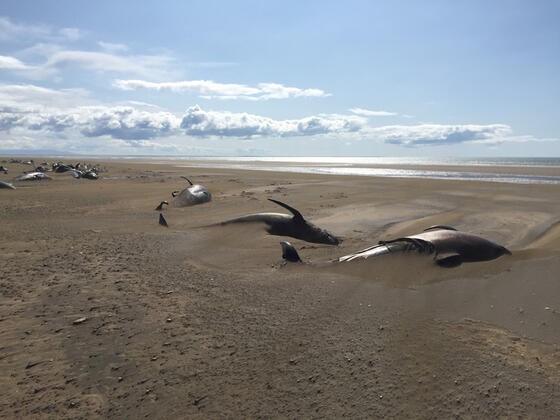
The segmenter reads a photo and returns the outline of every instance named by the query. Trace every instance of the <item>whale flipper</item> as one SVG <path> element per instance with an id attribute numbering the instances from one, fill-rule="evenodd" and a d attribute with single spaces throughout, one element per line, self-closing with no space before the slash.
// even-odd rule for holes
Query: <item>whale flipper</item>
<path id="1" fill-rule="evenodd" d="M 159 218 L 159 223 L 161 226 L 168 227 L 168 225 L 165 218 L 164 217 L 162 213 L 160 213 Z"/>
<path id="2" fill-rule="evenodd" d="M 191 180 L 186 177 L 186 176 L 182 176 L 180 177 L 188 181 L 191 186 L 194 184 L 190 181 Z"/>
<path id="3" fill-rule="evenodd" d="M 437 265 L 441 267 L 448 268 L 453 268 L 458 266 L 463 263 L 463 259 L 460 254 L 456 253 L 448 252 L 449 253 L 438 254 L 434 259 Z"/>

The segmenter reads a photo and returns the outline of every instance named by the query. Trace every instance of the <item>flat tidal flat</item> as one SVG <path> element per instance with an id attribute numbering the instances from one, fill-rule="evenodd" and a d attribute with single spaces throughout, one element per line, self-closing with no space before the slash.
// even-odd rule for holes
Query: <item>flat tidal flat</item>
<path id="1" fill-rule="evenodd" d="M 286 173 L 215 168 L 182 168 L 171 162 L 156 164 L 100 160 L 100 180 L 75 179 L 67 174 L 53 174 L 50 181 L 13 182 L 16 190 L 0 189 L 0 413 L 2 418 L 432 418 L 468 417 L 473 418 L 559 418 L 560 408 L 560 186 L 550 185 Z M 433 225 L 450 225 L 510 248 L 514 255 L 448 269 L 437 267 L 428 255 L 391 255 L 354 264 L 323 264 L 330 260 L 388 239 L 413 234 Z M 222 221 L 253 212 L 287 212 L 266 199 L 276 199 L 299 209 L 306 219 L 344 239 L 339 246 L 312 244 L 295 239 L 268 235 L 260 225 L 211 226 Z M 188 186 L 182 175 L 210 189 L 213 201 L 193 207 L 163 207 L 169 228 L 159 226 L 156 206 L 163 200 L 172 201 L 171 192 Z M 279 241 L 290 240 L 306 264 L 282 264 Z M 0 179 L 9 182 L 29 166 L 9 164 L 9 173 Z"/>

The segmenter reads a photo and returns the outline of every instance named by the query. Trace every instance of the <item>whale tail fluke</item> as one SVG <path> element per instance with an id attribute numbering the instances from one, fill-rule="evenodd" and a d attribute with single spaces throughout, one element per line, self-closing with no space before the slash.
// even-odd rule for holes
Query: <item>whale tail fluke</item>
<path id="1" fill-rule="evenodd" d="M 290 262 L 300 262 L 302 261 L 297 251 L 293 245 L 289 242 L 285 241 L 280 242 L 280 243 L 282 250 L 282 258 L 287 261 Z"/>
<path id="2" fill-rule="evenodd" d="M 168 227 L 168 225 L 165 218 L 164 217 L 162 213 L 160 213 L 159 216 L 159 223 L 161 226 Z"/>

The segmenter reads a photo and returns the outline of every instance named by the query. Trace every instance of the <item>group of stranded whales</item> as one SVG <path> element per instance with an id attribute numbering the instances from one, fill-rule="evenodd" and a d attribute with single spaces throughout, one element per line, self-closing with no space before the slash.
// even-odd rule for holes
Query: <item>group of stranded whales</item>
<path id="1" fill-rule="evenodd" d="M 336 258 L 330 263 L 346 263 L 394 253 L 431 255 L 435 264 L 441 267 L 450 268 L 457 267 L 464 263 L 488 261 L 496 259 L 503 255 L 511 255 L 511 251 L 504 247 L 484 238 L 471 233 L 461 232 L 450 226 L 437 225 L 428 228 L 418 234 L 381 241 L 374 245 L 356 252 Z M 222 226 L 241 223 L 261 223 L 265 225 L 265 230 L 271 235 L 291 237 L 313 243 L 337 245 L 342 241 L 338 237 L 324 229 L 314 225 L 305 219 L 299 210 L 283 202 L 269 198 L 268 200 L 290 211 L 290 214 L 266 212 L 248 214 L 214 224 L 209 226 Z M 282 259 L 289 262 L 302 262 L 297 250 L 290 242 L 281 241 Z M 179 195 L 188 190 L 191 195 L 199 194 L 198 191 L 205 191 L 201 194 L 208 200 L 195 202 L 195 200 L 188 201 L 198 205 L 211 200 L 211 194 L 205 187 L 198 185 L 193 185 L 188 178 L 184 177 L 190 183 L 190 187 L 182 191 Z M 159 224 L 168 228 L 167 222 L 161 212 L 168 201 L 161 201 L 155 210 L 160 211 L 159 218 Z M 174 192 L 173 197 L 179 196 Z"/>
<path id="2" fill-rule="evenodd" d="M 91 167 L 86 164 L 78 163 L 74 165 L 72 164 L 65 164 L 61 162 L 56 162 L 51 165 L 47 162 L 43 162 L 32 171 L 27 171 L 13 178 L 16 181 L 31 181 L 52 180 L 52 177 L 47 174 L 47 172 L 64 173 L 69 173 L 75 178 L 82 178 L 92 180 L 96 180 L 100 177 L 98 176 L 99 168 L 93 166 Z M 34 160 L 24 161 L 13 159 L 9 162 L 28 165 L 34 165 Z M 0 181 L 0 188 L 4 188 L 15 189 L 15 187 L 10 183 L 4 181 Z M 2 165 L 0 169 L 4 174 L 8 174 L 8 169 Z"/>
<path id="3" fill-rule="evenodd" d="M 69 164 L 65 164 L 58 162 L 52 165 L 52 170 L 57 173 L 69 173 L 75 178 L 83 178 L 91 180 L 97 180 L 99 176 L 98 175 L 99 169 L 95 167 L 90 167 L 86 164 L 81 164 L 80 162 L 75 165 Z"/>

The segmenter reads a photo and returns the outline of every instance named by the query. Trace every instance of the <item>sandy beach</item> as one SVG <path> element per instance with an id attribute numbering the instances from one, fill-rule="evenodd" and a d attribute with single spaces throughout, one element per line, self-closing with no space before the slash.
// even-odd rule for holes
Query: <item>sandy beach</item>
<path id="1" fill-rule="evenodd" d="M 0 368 L 1 374 L 0 418 L 449 418 L 560 418 L 560 186 L 553 185 L 322 175 L 211 168 L 180 168 L 177 162 L 100 161 L 100 180 L 73 179 L 69 174 L 51 174 L 51 181 L 14 182 L 12 178 L 31 167 L 9 163 L 9 174 L 0 179 L 14 183 L 16 190 L 0 189 Z M 429 256 L 393 255 L 351 264 L 325 264 L 330 260 L 387 239 L 413 234 L 433 225 L 450 225 L 508 247 L 514 255 L 448 269 L 437 267 Z M 287 212 L 266 199 L 280 200 L 298 208 L 309 221 L 342 237 L 340 246 L 312 244 L 297 239 L 268 235 L 261 225 L 212 226 L 221 221 L 254 212 Z M 172 201 L 171 192 L 187 186 L 181 175 L 207 187 L 214 194 L 212 202 L 192 207 L 167 207 L 162 211 L 170 227 L 159 226 L 156 206 L 163 200 Z M 283 264 L 279 242 L 287 239 L 297 248 L 305 264 Z M 514 168 L 512 173 L 529 172 L 558 176 L 559 168 Z"/>

